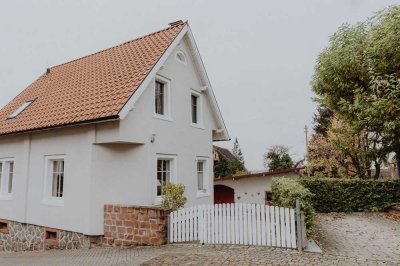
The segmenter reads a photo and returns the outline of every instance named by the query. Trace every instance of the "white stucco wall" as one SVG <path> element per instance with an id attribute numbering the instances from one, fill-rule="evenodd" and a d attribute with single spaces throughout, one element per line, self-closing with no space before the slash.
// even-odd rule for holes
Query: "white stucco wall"
<path id="1" fill-rule="evenodd" d="M 175 182 L 184 184 L 186 188 L 185 194 L 188 199 L 187 206 L 204 203 L 213 203 L 212 131 L 217 129 L 217 124 L 210 110 L 208 99 L 200 90 L 201 85 L 192 62 L 186 43 L 182 40 L 158 74 L 170 80 L 171 90 L 171 121 L 163 120 L 154 117 L 154 81 L 150 84 L 139 99 L 135 107 L 124 120 L 117 122 L 108 122 L 100 124 L 58 129 L 14 136 L 0 136 L 0 158 L 14 158 L 15 166 L 12 199 L 0 199 L 0 218 L 78 232 L 91 235 L 101 235 L 103 231 L 103 204 L 127 204 L 151 206 L 156 204 L 156 154 L 176 155 L 177 170 Z M 45 158 L 49 155 L 65 155 L 65 171 L 63 204 L 59 206 L 43 201 L 45 171 Z M 200 156 L 208 159 L 208 194 L 199 196 L 197 192 L 196 158 Z M 191 90 L 198 91 L 201 95 L 203 126 L 199 128 L 191 125 Z M 184 65 L 174 58 L 178 49 L 186 54 L 188 64 Z M 150 139 L 154 133 L 155 141 L 151 144 Z"/>
<path id="2" fill-rule="evenodd" d="M 265 191 L 271 191 L 272 179 L 275 178 L 294 177 L 298 177 L 299 174 L 293 173 L 286 174 L 276 175 L 253 177 L 244 178 L 240 179 L 232 180 L 214 181 L 214 185 L 224 185 L 234 189 L 235 197 L 235 203 L 244 203 L 265 204 Z"/>

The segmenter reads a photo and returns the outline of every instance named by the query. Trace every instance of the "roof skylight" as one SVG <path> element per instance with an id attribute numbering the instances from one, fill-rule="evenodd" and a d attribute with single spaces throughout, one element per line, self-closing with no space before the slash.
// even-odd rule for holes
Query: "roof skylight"
<path id="1" fill-rule="evenodd" d="M 34 100 L 29 100 L 24 103 L 16 110 L 9 116 L 8 115 L 8 119 L 12 119 L 17 117 L 19 115 L 27 108 L 32 104 Z"/>

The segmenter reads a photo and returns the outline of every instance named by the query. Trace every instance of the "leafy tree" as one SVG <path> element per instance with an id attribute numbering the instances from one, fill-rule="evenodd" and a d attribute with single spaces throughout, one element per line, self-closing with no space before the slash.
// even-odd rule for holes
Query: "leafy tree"
<path id="1" fill-rule="evenodd" d="M 237 160 L 244 165 L 245 163 L 243 154 L 238 141 L 238 138 L 235 138 L 234 145 L 232 151 L 232 153 Z"/>
<path id="2" fill-rule="evenodd" d="M 216 178 L 224 176 L 231 176 L 236 173 L 234 172 L 233 172 L 229 162 L 227 158 L 225 156 L 221 155 L 219 156 L 219 160 L 214 163 L 214 177 Z"/>
<path id="3" fill-rule="evenodd" d="M 186 204 L 187 200 L 187 198 L 183 195 L 185 190 L 185 186 L 182 184 L 167 183 L 163 188 L 164 195 L 163 196 L 162 207 L 166 208 L 172 211 L 175 211 L 181 208 Z"/>
<path id="4" fill-rule="evenodd" d="M 281 145 L 275 145 L 277 146 L 273 146 L 269 149 L 267 151 L 264 155 L 264 166 L 266 170 L 268 170 L 273 171 L 286 169 L 293 168 L 294 164 L 293 160 L 289 154 L 289 148 L 285 146 Z"/>
<path id="5" fill-rule="evenodd" d="M 337 117 L 346 122 L 352 132 L 358 136 L 363 136 L 364 147 L 369 159 L 378 167 L 385 161 L 389 153 L 394 152 L 397 156 L 397 163 L 400 167 L 400 58 L 400 6 L 393 6 L 378 13 L 364 22 L 353 26 L 346 24 L 340 27 L 336 33 L 331 37 L 329 46 L 319 55 L 312 83 L 313 90 L 318 96 L 317 101 L 333 111 Z M 357 152 L 358 147 L 352 152 Z M 350 146 L 346 149 L 355 148 Z"/>
<path id="6" fill-rule="evenodd" d="M 314 124 L 314 131 L 316 134 L 320 134 L 324 136 L 326 136 L 328 130 L 331 124 L 330 125 L 331 120 L 334 115 L 334 112 L 325 106 L 320 104 L 317 108 L 317 112 L 314 116 L 313 122 Z"/>

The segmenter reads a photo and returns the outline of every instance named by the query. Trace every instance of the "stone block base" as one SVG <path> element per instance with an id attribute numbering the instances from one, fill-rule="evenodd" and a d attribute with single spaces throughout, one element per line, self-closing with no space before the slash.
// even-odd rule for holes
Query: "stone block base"
<path id="1" fill-rule="evenodd" d="M 71 249 L 88 248 L 92 243 L 99 241 L 100 237 L 95 237 L 84 235 L 80 233 L 61 230 L 34 225 L 21 223 L 7 220 L 0 220 L 0 251 L 27 251 L 51 249 Z"/>
<path id="2" fill-rule="evenodd" d="M 167 243 L 167 227 L 169 211 L 159 208 L 138 206 L 116 205 L 105 205 L 104 210 L 104 235 L 102 243 L 106 246 L 121 246 L 144 245 L 162 245 Z"/>

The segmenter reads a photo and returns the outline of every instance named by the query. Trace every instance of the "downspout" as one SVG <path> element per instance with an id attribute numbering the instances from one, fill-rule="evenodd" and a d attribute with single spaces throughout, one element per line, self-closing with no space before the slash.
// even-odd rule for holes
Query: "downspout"
<path id="1" fill-rule="evenodd" d="M 32 134 L 29 134 L 27 140 L 24 141 L 29 143 L 24 143 L 24 150 L 26 149 L 25 145 L 27 145 L 27 155 L 26 174 L 26 178 L 25 197 L 24 212 L 23 223 L 27 223 L 27 219 L 28 203 L 29 194 L 30 180 L 30 176 L 31 154 L 31 148 Z"/>

